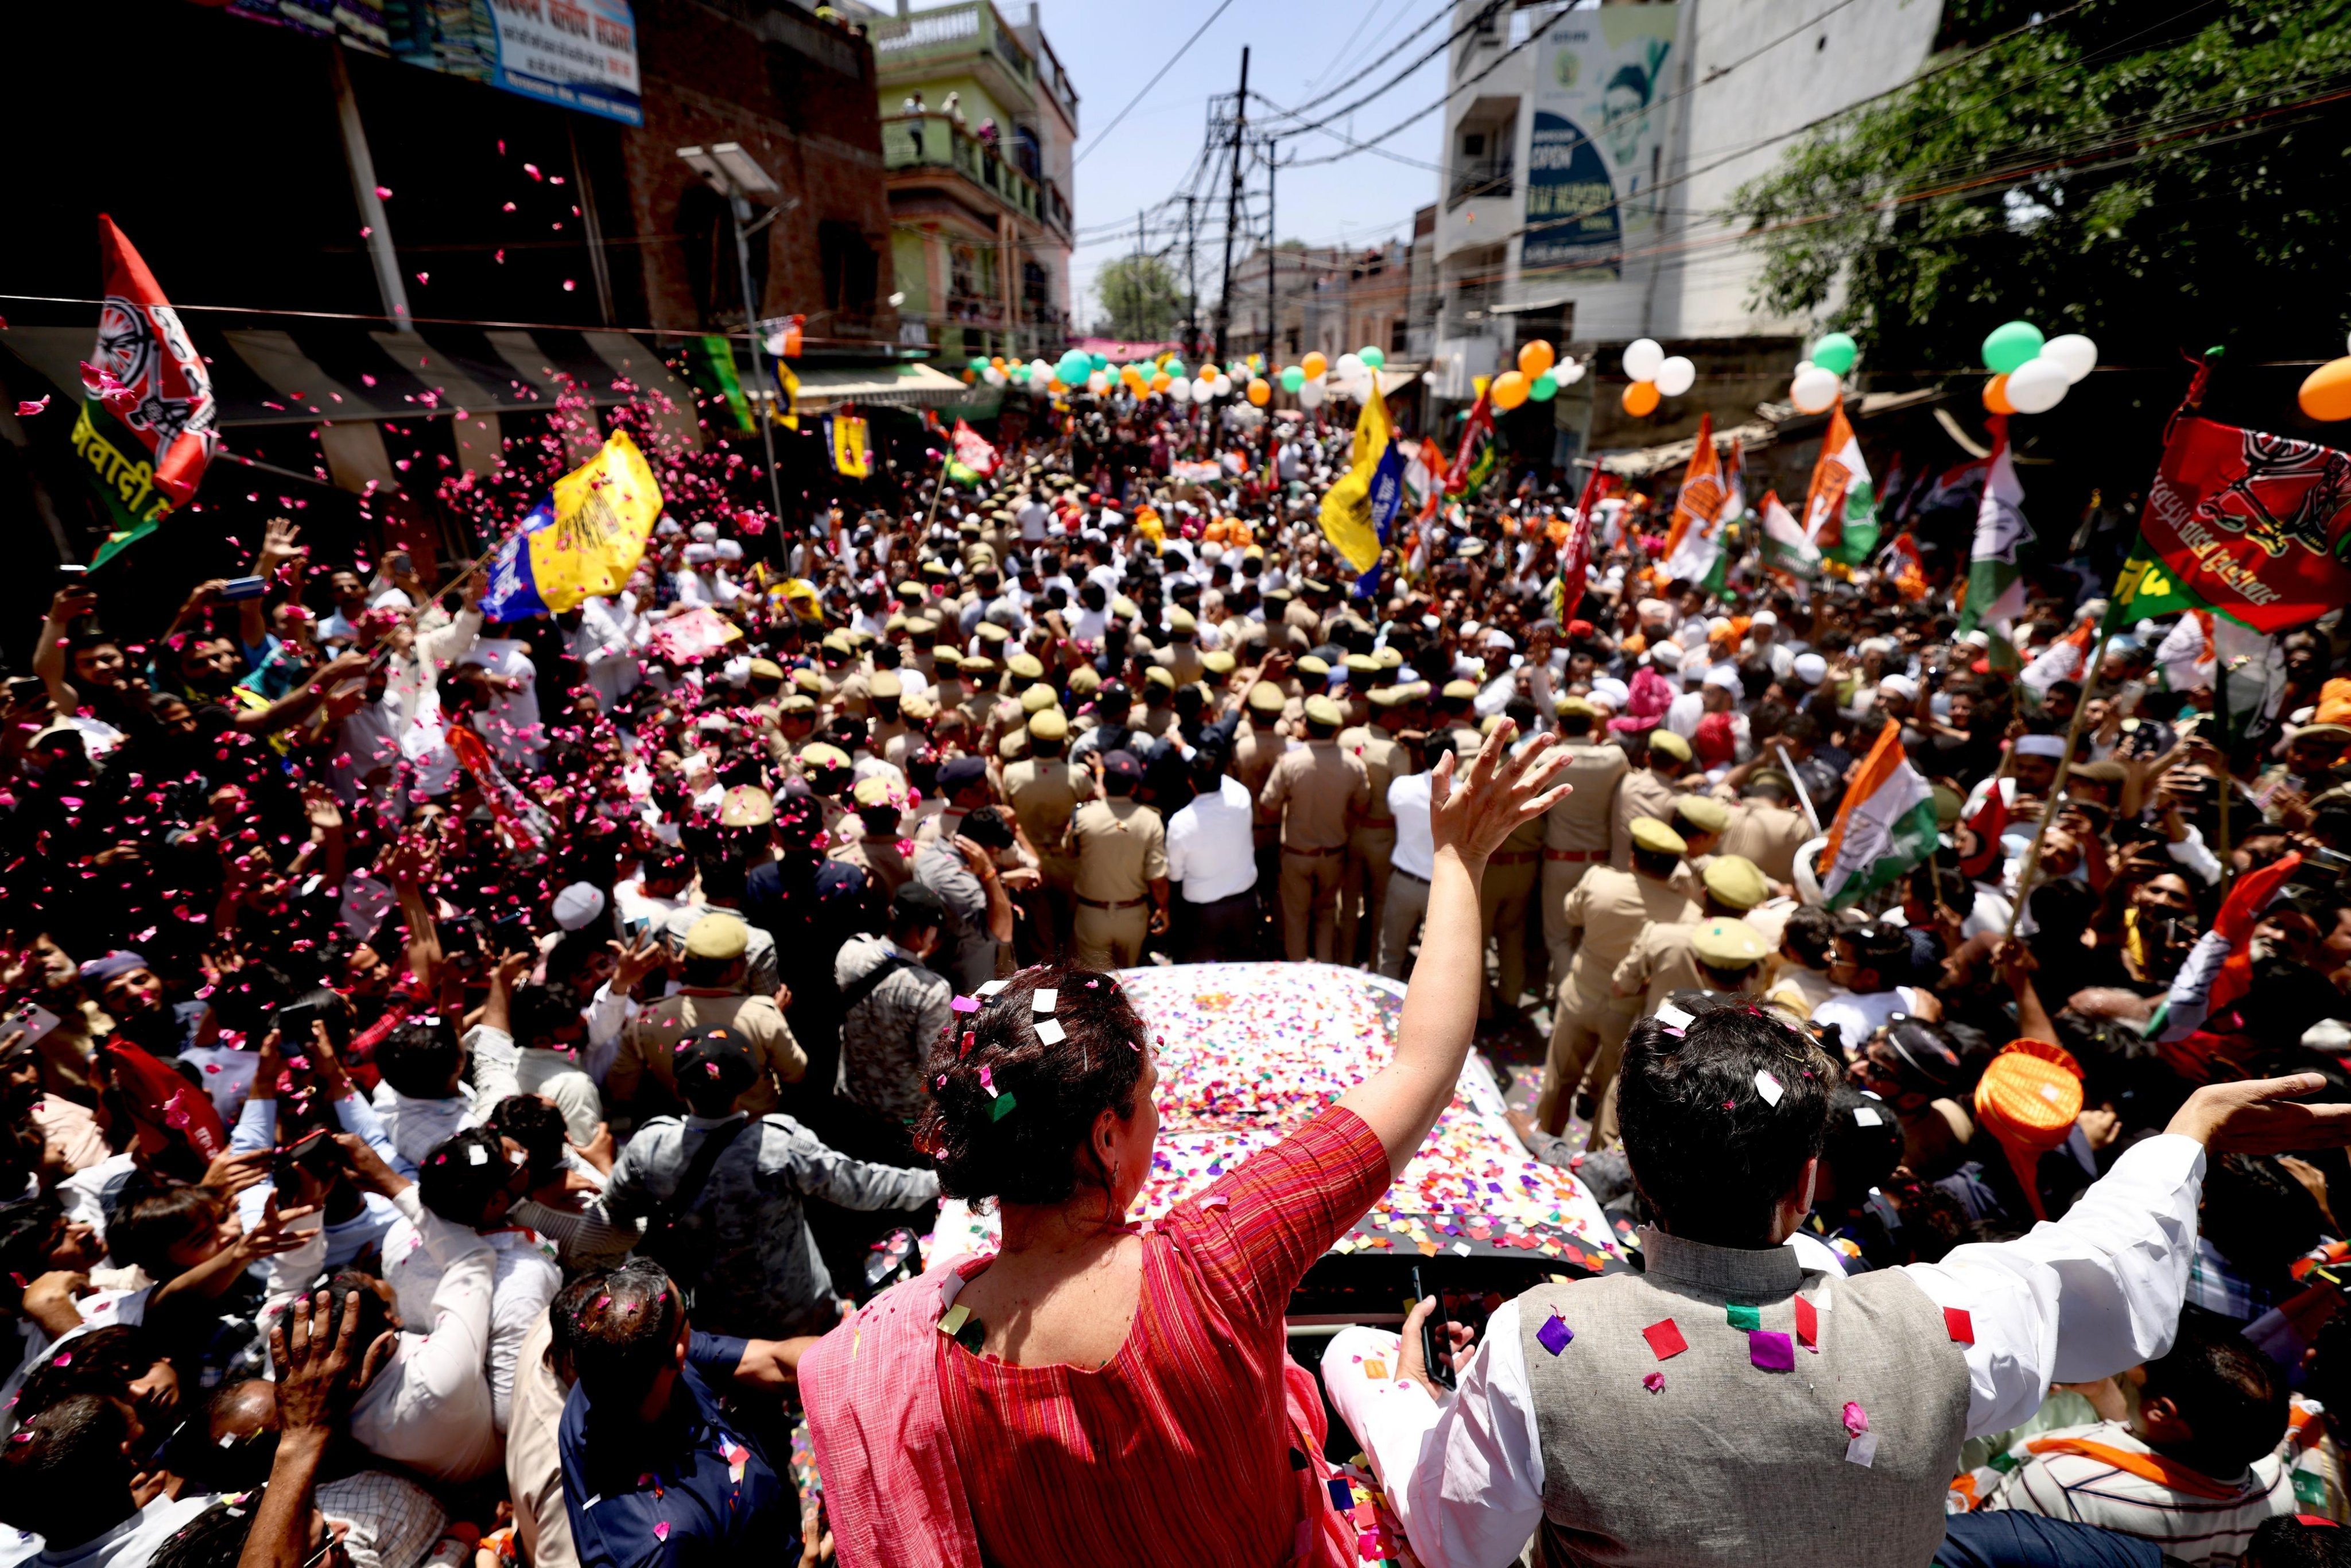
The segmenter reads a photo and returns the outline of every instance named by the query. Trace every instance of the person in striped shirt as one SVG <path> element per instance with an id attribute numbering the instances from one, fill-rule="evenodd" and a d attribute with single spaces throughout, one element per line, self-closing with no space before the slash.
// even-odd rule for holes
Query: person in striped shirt
<path id="1" fill-rule="evenodd" d="M 2168 1353 L 2123 1375 L 2120 1381 L 2131 1407 L 2130 1419 L 2049 1431 L 2024 1441 L 2010 1457 L 2021 1462 L 1984 1506 L 2085 1523 L 2159 1542 L 2168 1560 L 2186 1564 L 2233 1563 L 2243 1554 L 2263 1520 L 2298 1511 L 2288 1460 L 2280 1447 L 2288 1437 L 2288 1392 L 2283 1373 L 2229 1327 L 2189 1313 Z"/>

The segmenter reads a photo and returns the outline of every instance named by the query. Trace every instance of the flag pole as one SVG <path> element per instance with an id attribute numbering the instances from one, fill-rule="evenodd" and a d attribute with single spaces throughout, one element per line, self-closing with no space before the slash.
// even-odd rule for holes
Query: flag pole
<path id="1" fill-rule="evenodd" d="M 2068 727 L 2065 745 L 2024 862 L 2006 933 L 2007 939 L 2012 940 L 2039 866 L 2046 831 L 2057 810 L 2070 772 L 2074 753 L 2096 681 L 2103 669 L 2104 655 L 2113 631 L 2110 625 L 2102 625 L 2100 635 L 2085 676 L 2071 723 Z"/>

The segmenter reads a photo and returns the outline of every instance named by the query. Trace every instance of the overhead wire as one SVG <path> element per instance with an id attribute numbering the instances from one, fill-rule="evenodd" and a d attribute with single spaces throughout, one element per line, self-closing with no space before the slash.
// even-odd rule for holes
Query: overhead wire
<path id="1" fill-rule="evenodd" d="M 1100 132 L 1096 133 L 1072 161 L 1072 168 L 1106 141 L 1111 132 L 1145 97 L 1229 7 L 1234 0 L 1220 0 L 1217 7 L 1176 52 L 1165 60 L 1153 76 Z"/>

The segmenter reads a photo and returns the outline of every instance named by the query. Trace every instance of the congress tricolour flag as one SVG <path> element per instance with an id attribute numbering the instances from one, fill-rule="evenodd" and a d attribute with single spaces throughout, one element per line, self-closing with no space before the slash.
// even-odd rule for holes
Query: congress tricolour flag
<path id="1" fill-rule="evenodd" d="M 1728 561 L 1720 545 L 1725 528 L 1744 507 L 1736 472 L 1739 450 L 1735 442 L 1728 468 L 1714 452 L 1710 416 L 1703 413 L 1696 444 L 1669 526 L 1664 554 L 1664 573 L 1667 580 L 1687 581 L 1710 591 L 1719 591 Z"/>
<path id="2" fill-rule="evenodd" d="M 1811 480 L 1802 523 L 1804 536 L 1824 558 L 1855 568 L 1867 561 L 1877 547 L 1879 530 L 1871 476 L 1840 400 L 1835 404 Z"/>
<path id="3" fill-rule="evenodd" d="M 1805 536 L 1802 528 L 1773 492 L 1768 492 L 1758 508 L 1761 525 L 1761 552 L 1766 568 L 1792 578 L 1807 580 L 1818 577 L 1820 552 Z"/>
<path id="4" fill-rule="evenodd" d="M 1994 415 L 1990 422 L 1995 446 L 1979 509 L 1965 605 L 1958 626 L 1963 634 L 1980 626 L 1991 634 L 1990 664 L 1996 670 L 2016 673 L 2021 663 L 2013 643 L 2013 625 L 2026 609 L 2025 587 L 2018 560 L 2019 549 L 2034 538 L 2022 510 L 2023 495 L 2009 445 L 2005 416 Z"/>
<path id="5" fill-rule="evenodd" d="M 994 476 L 998 465 L 998 449 L 970 427 L 965 420 L 957 418 L 951 435 L 954 457 L 977 476 L 985 477 Z"/>
<path id="6" fill-rule="evenodd" d="M 1820 882 L 1828 909 L 1846 908 L 1893 884 L 1932 853 L 1938 844 L 1938 828 L 1931 786 L 1909 763 L 1901 747 L 1902 726 L 1886 725 L 1850 786 L 1820 858 Z"/>

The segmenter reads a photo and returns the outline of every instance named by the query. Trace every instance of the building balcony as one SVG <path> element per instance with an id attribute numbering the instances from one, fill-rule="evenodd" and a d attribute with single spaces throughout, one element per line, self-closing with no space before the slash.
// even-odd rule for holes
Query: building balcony
<path id="1" fill-rule="evenodd" d="M 1049 209 L 1042 185 L 1019 171 L 997 150 L 942 113 L 883 117 L 880 123 L 885 172 L 894 174 L 932 172 L 953 172 L 1018 216 L 1036 225 L 1045 222 Z"/>
<path id="2" fill-rule="evenodd" d="M 1447 207 L 1451 208 L 1475 197 L 1509 192 L 1512 184 L 1514 173 L 1512 162 L 1509 159 L 1468 161 L 1456 164 L 1449 173 L 1447 187 Z"/>
<path id="3" fill-rule="evenodd" d="M 968 0 L 965 3 L 927 9 L 901 17 L 882 17 L 869 24 L 868 34 L 875 57 L 879 80 L 883 89 L 970 72 L 1005 107 L 1019 111 L 1033 110 L 1038 86 L 1037 68 L 1029 51 L 988 0 Z"/>

